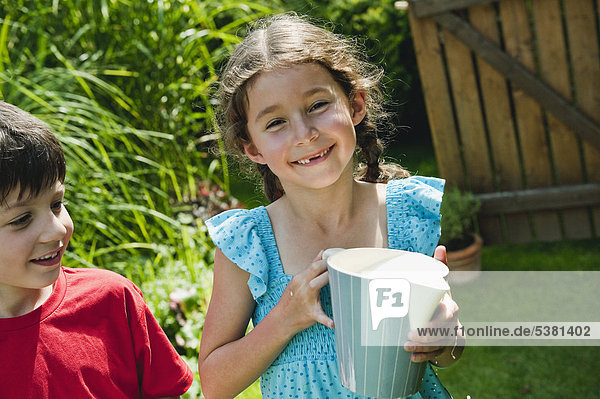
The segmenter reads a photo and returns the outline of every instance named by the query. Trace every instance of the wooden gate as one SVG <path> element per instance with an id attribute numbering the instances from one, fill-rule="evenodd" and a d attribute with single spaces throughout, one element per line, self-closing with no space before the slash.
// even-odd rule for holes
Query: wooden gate
<path id="1" fill-rule="evenodd" d="M 600 66 L 599 33 L 600 7 L 597 0 L 411 0 L 409 10 L 411 28 L 439 172 L 450 183 L 477 193 L 482 200 L 479 228 L 487 243 L 543 241 L 600 237 Z"/>

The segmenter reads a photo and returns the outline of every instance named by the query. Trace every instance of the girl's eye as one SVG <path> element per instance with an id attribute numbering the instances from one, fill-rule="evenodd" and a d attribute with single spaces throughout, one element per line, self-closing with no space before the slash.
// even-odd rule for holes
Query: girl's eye
<path id="1" fill-rule="evenodd" d="M 271 129 L 276 127 L 284 123 L 284 121 L 280 119 L 274 119 L 276 120 L 269 121 L 267 124 L 266 129 Z"/>
<path id="2" fill-rule="evenodd" d="M 15 219 L 9 223 L 12 226 L 18 227 L 22 227 L 26 225 L 30 222 L 32 216 L 29 214 L 25 214 Z"/>
<path id="3" fill-rule="evenodd" d="M 309 112 L 311 112 L 319 109 L 322 108 L 328 104 L 326 101 L 317 101 L 310 107 Z"/>

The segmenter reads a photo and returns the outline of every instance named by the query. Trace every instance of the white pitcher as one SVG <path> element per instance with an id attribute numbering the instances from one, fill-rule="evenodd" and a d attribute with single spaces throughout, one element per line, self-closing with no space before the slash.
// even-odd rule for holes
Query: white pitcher
<path id="1" fill-rule="evenodd" d="M 450 289 L 445 279 L 448 272 L 447 266 L 433 258 L 419 253 L 383 248 L 362 248 L 344 249 L 335 248 L 324 251 L 323 258 L 327 260 L 332 299 L 339 373 L 342 384 L 356 394 L 380 398 L 395 398 L 409 396 L 417 392 L 420 388 L 427 363 L 414 363 L 410 361 L 410 353 L 405 351 L 403 346 L 407 339 L 408 331 L 422 327 L 430 319 L 444 294 Z"/>

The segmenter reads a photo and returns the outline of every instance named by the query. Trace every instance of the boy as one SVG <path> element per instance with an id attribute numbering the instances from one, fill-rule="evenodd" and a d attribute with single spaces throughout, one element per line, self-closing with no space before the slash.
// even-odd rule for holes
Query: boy
<path id="1" fill-rule="evenodd" d="M 137 398 L 175 397 L 184 393 L 192 383 L 193 376 L 189 368 L 176 352 L 144 302 L 141 292 L 133 283 L 117 274 L 106 270 L 61 267 L 61 260 L 73 231 L 73 224 L 63 202 L 65 171 L 64 153 L 57 139 L 43 122 L 15 107 L 0 100 L 0 398 Z"/>

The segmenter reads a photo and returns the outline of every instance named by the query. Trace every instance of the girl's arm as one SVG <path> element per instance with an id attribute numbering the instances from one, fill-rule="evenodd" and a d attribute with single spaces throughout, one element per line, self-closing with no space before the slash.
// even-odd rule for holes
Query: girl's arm
<path id="1" fill-rule="evenodd" d="M 305 271 L 294 277 L 284 292 L 280 301 L 263 320 L 254 327 L 248 334 L 244 335 L 254 308 L 255 303 L 247 286 L 249 274 L 234 264 L 217 249 L 215 256 L 213 290 L 203 330 L 199 358 L 199 371 L 203 394 L 208 398 L 233 398 L 254 382 L 272 363 L 296 333 L 318 321 L 332 326 L 332 321 L 324 314 L 318 301 L 320 289 L 328 282 L 325 262 L 317 259 Z"/>

